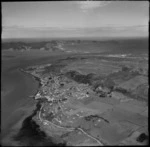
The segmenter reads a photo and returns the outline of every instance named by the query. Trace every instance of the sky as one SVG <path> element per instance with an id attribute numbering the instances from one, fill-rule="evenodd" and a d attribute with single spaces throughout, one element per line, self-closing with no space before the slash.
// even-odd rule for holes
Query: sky
<path id="1" fill-rule="evenodd" d="M 143 37 L 148 36 L 149 9 L 149 1 L 50 1 L 48 2 L 2 2 L 2 38 L 53 38 L 57 37 L 61 38 L 74 37 Z"/>

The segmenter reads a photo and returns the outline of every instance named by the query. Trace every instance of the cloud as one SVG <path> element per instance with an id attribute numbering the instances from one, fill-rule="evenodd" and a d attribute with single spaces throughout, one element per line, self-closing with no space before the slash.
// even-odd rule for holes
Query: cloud
<path id="1" fill-rule="evenodd" d="M 91 10 L 101 7 L 108 5 L 111 1 L 79 1 L 81 2 L 77 2 L 81 10 L 83 10 L 83 12 L 88 12 L 86 11 Z"/>

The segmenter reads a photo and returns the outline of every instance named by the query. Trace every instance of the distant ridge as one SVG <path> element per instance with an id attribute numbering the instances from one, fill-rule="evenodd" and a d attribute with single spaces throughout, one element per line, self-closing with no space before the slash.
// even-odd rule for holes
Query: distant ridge
<path id="1" fill-rule="evenodd" d="M 128 53 L 138 54 L 143 53 L 148 54 L 148 38 L 126 38 L 101 40 L 100 39 L 98 40 L 90 39 L 92 40 L 71 39 L 70 37 L 70 40 L 65 39 L 61 40 L 62 39 L 42 40 L 33 38 L 33 39 L 28 42 L 26 39 L 13 40 L 9 40 L 2 42 L 2 50 L 7 50 L 12 51 L 16 50 L 23 51 L 38 50 L 43 51 L 43 50 L 47 51 L 56 52 L 64 52 L 71 53 L 69 52 L 76 53 L 104 53 L 104 52 L 112 54 L 130 54 Z"/>
<path id="2" fill-rule="evenodd" d="M 115 37 L 113 38 L 111 37 L 71 37 L 67 38 L 2 38 L 2 43 L 5 42 L 33 42 L 46 41 L 59 40 L 57 41 L 64 40 L 88 40 L 95 41 L 93 40 L 98 41 L 117 40 L 133 39 L 143 39 L 147 40 L 150 38 L 146 37 L 117 37 L 119 38 Z"/>

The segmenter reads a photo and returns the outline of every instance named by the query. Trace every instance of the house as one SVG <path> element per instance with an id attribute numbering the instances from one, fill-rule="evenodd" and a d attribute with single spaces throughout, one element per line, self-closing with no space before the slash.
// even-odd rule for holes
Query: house
<path id="1" fill-rule="evenodd" d="M 100 86 L 96 88 L 95 91 L 99 96 L 100 97 L 105 97 L 109 96 L 110 97 L 111 96 L 110 93 L 111 92 L 110 89 L 106 88 L 108 87 L 102 87 Z"/>

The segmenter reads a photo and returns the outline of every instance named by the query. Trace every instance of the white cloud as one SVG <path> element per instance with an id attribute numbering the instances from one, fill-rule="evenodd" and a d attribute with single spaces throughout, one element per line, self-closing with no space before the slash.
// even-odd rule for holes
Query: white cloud
<path id="1" fill-rule="evenodd" d="M 102 7 L 109 4 L 111 1 L 79 1 L 81 2 L 76 2 L 78 3 L 81 10 L 83 10 L 83 12 L 87 12 L 89 10 L 95 9 L 101 7 Z"/>

